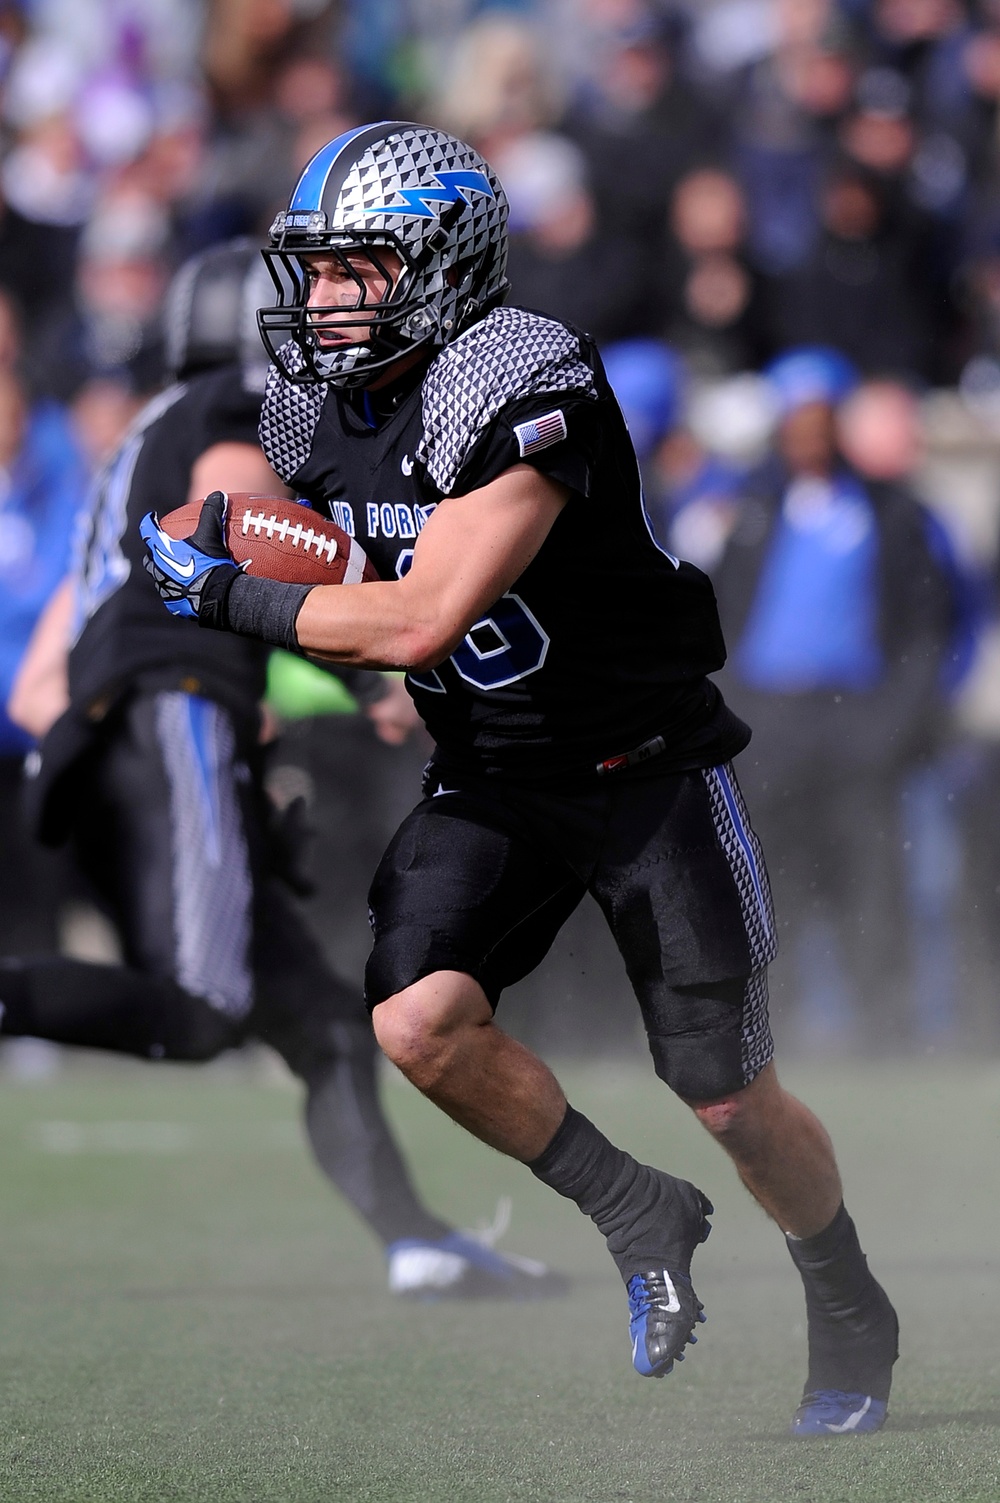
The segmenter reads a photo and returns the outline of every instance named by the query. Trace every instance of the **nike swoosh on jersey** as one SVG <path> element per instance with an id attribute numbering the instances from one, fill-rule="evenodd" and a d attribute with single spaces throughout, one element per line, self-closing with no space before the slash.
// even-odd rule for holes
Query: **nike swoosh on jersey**
<path id="1" fill-rule="evenodd" d="M 193 577 L 196 565 L 193 557 L 184 565 L 165 554 L 154 544 L 151 549 L 154 555 L 168 571 L 176 573 L 183 579 L 189 579 Z"/>
<path id="2" fill-rule="evenodd" d="M 440 787 L 431 795 L 435 798 L 444 795 L 457 793 L 461 790 L 455 789 L 451 789 Z"/>
<path id="3" fill-rule="evenodd" d="M 403 475 L 409 477 L 413 471 L 413 462 L 408 454 L 405 454 L 400 463 L 400 468 Z"/>

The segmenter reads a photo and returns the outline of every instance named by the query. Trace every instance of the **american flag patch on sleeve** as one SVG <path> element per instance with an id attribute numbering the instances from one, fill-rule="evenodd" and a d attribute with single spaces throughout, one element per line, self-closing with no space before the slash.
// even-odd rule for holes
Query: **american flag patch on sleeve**
<path id="1" fill-rule="evenodd" d="M 560 408 L 536 418 L 514 426 L 513 431 L 518 441 L 519 453 L 522 458 L 555 444 L 567 437 L 567 426 L 564 414 Z"/>

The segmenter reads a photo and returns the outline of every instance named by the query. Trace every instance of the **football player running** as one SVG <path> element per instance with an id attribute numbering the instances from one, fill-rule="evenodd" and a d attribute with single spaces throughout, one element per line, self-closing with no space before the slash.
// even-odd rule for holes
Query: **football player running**
<path id="1" fill-rule="evenodd" d="M 634 1160 L 570 1105 L 549 1069 L 493 1021 L 502 990 L 535 967 L 586 890 L 595 896 L 616 939 L 641 1010 L 656 1071 L 728 1152 L 746 1186 L 782 1230 L 806 1288 L 809 1372 L 792 1428 L 799 1435 L 872 1432 L 884 1423 L 897 1341 L 896 1314 L 868 1268 L 846 1208 L 830 1140 L 815 1116 L 778 1084 L 768 1023 L 766 972 L 776 946 L 766 871 L 730 762 L 750 738 L 708 677 L 725 654 L 710 583 L 693 567 L 657 549 L 646 521 L 634 451 L 591 339 L 553 320 L 505 305 L 506 207 L 502 187 L 482 157 L 454 137 L 420 125 L 386 121 L 343 134 L 313 157 L 272 229 L 267 259 L 279 298 L 259 319 L 273 362 L 260 423 L 263 448 L 281 478 L 359 538 L 382 579 L 355 587 L 306 587 L 253 578 L 235 568 L 223 545 L 221 502 L 207 503 L 176 578 L 147 563 L 172 603 L 206 624 L 350 667 L 399 667 L 436 742 L 421 801 L 392 840 L 370 889 L 374 943 L 365 981 L 377 1039 L 390 1059 L 451 1118 L 577 1203 L 602 1231 L 627 1289 L 635 1369 L 660 1378 L 681 1358 L 703 1311 L 691 1285 L 691 1257 L 708 1233 L 711 1204 L 694 1185 Z"/>
<path id="2" fill-rule="evenodd" d="M 197 255 L 179 271 L 167 299 L 166 333 L 173 383 L 145 407 L 95 485 L 77 566 L 46 612 L 15 687 L 13 711 L 43 741 L 33 797 L 47 839 L 71 838 L 78 858 L 119 928 L 127 964 L 116 968 L 67 959 L 0 962 L 0 1031 L 155 1058 L 201 1061 L 252 1036 L 271 1044 L 304 1084 L 306 1133 L 320 1168 L 362 1216 L 387 1251 L 390 1290 L 407 1297 L 527 1297 L 562 1292 L 565 1281 L 533 1261 L 512 1259 L 453 1229 L 421 1205 L 380 1107 L 375 1076 L 376 1048 L 360 991 L 330 972 L 274 864 L 259 734 L 268 649 L 255 641 L 176 628 L 142 569 L 138 521 L 152 502 L 165 514 L 219 484 L 266 494 L 281 489 L 256 440 L 266 366 L 257 331 L 255 310 L 270 286 L 256 246 L 242 240 Z M 380 673 L 338 669 L 386 739 L 399 740 L 416 719 L 410 699 Z"/>

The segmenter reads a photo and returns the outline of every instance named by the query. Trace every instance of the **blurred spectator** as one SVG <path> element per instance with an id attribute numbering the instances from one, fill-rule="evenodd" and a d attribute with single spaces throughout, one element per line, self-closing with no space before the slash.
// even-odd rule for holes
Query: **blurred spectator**
<path id="1" fill-rule="evenodd" d="M 663 235 L 663 209 L 677 180 L 690 165 L 721 147 L 725 127 L 712 101 L 691 87 L 678 66 L 672 28 L 660 15 L 641 13 L 617 33 L 611 28 L 603 46 L 594 56 L 592 73 L 568 113 L 563 125 L 586 154 L 601 222 L 605 227 L 653 247 Z"/>
<path id="2" fill-rule="evenodd" d="M 128 374 L 91 377 L 77 390 L 70 407 L 73 431 L 90 471 L 96 471 L 117 449 L 127 429 L 144 404 L 146 394 Z"/>
<path id="3" fill-rule="evenodd" d="M 53 310 L 26 351 L 27 369 L 35 391 L 68 402 L 91 377 L 131 380 L 139 391 L 150 391 L 160 380 L 160 307 L 169 271 L 167 256 L 168 221 L 161 205 L 143 194 L 125 191 L 107 194 L 88 226 L 82 240 L 72 306 Z"/>
<path id="4" fill-rule="evenodd" d="M 719 377 L 760 365 L 771 353 L 762 280 L 745 255 L 746 209 L 742 188 L 733 175 L 719 168 L 703 167 L 684 174 L 674 191 L 670 209 L 670 237 L 665 251 L 660 280 L 665 308 L 663 333 L 682 352 L 696 376 Z"/>
<path id="5" fill-rule="evenodd" d="M 789 975 L 799 968 L 799 992 L 808 995 L 833 946 L 859 1009 L 854 1022 L 871 1048 L 898 1048 L 910 1041 L 912 1024 L 903 918 L 904 884 L 899 816 L 903 778 L 938 747 L 944 716 L 942 666 L 951 648 L 953 621 L 952 584 L 939 563 L 924 510 L 907 491 L 878 479 L 863 482 L 839 454 L 834 412 L 855 384 L 851 366 L 835 351 L 804 349 L 780 357 L 769 370 L 781 412 L 774 455 L 748 482 L 734 531 L 715 578 L 731 653 L 727 693 L 755 730 L 741 770 L 752 813 L 768 849 L 786 955 L 776 974 L 789 1002 Z"/>
<path id="6" fill-rule="evenodd" d="M 970 1022 L 960 980 L 958 909 L 962 882 L 961 841 L 956 790 L 964 780 L 964 757 L 946 743 L 911 768 L 901 783 L 902 846 L 912 960 L 913 1023 L 918 1039 L 926 1043 L 953 1043 Z M 882 489 L 913 498 L 912 481 L 924 458 L 925 444 L 918 399 L 912 389 L 898 382 L 879 378 L 863 384 L 843 403 L 838 414 L 839 443 L 845 458 L 876 492 Z M 928 540 L 941 580 L 950 586 L 951 631 L 943 657 L 939 694 L 941 700 L 962 681 L 972 662 L 980 627 L 980 589 L 966 566 L 962 564 L 948 532 L 933 512 L 924 512 Z"/>
<path id="7" fill-rule="evenodd" d="M 748 372 L 695 390 L 689 398 L 686 424 L 665 441 L 657 456 L 660 481 L 658 529 L 671 551 L 711 574 L 716 568 L 738 518 L 742 494 L 748 474 L 761 462 L 774 424 L 773 393 L 765 380 Z"/>
<path id="8" fill-rule="evenodd" d="M 658 341 L 650 339 L 632 339 L 609 345 L 603 352 L 605 371 L 625 418 L 642 474 L 647 511 L 654 534 L 665 545 L 666 537 L 661 516 L 662 459 L 664 445 L 679 427 L 683 412 L 685 374 L 682 362 L 674 352 Z"/>
<path id="9" fill-rule="evenodd" d="M 637 339 L 609 345 L 603 352 L 605 371 L 625 418 L 640 466 L 652 458 L 664 440 L 676 430 L 683 412 L 685 374 L 683 363 L 674 351 L 658 341 L 650 339 Z"/>
<path id="10" fill-rule="evenodd" d="M 303 32 L 310 22 L 319 23 L 331 7 L 327 0 L 209 0 L 202 60 L 206 77 L 226 113 L 259 107 L 269 95 L 276 64 L 304 41 Z"/>
<path id="11" fill-rule="evenodd" d="M 0 369 L 0 843 L 0 949 L 9 954 L 56 948 L 56 891 L 53 886 L 53 864 L 38 852 L 26 830 L 21 815 L 23 761 L 32 741 L 7 716 L 5 707 L 16 669 L 40 612 L 66 570 L 74 538 L 74 525 L 86 487 L 86 471 L 64 413 L 51 402 L 30 407 L 24 390 L 10 367 Z"/>
<path id="12" fill-rule="evenodd" d="M 587 331 L 599 341 L 614 340 L 648 330 L 655 316 L 651 304 L 651 270 L 647 259 L 634 239 L 599 228 L 594 201 L 586 182 L 586 166 L 580 150 L 567 139 L 551 133 L 537 132 L 522 136 L 494 152 L 492 161 L 511 199 L 511 237 L 508 267 L 512 302 L 564 320 Z"/>
<path id="13" fill-rule="evenodd" d="M 818 231 L 816 185 L 830 157 L 840 117 L 850 105 L 856 67 L 853 39 L 828 0 L 787 1 L 775 8 L 777 34 L 774 48 L 742 71 L 730 103 L 735 158 L 750 208 L 749 244 L 753 258 L 765 273 L 784 273 L 804 263 Z"/>
<path id="14" fill-rule="evenodd" d="M 508 142 L 552 124 L 560 112 L 560 96 L 555 76 L 543 59 L 539 33 L 529 22 L 494 11 L 474 22 L 458 37 L 438 92 L 428 104 L 435 122 L 476 145 L 491 162 Z"/>
<path id="15" fill-rule="evenodd" d="M 218 120 L 213 140 L 206 146 L 204 165 L 195 183 L 188 212 L 190 222 L 185 248 L 199 249 L 214 241 L 245 233 L 265 234 L 277 210 L 286 204 L 289 185 L 319 146 L 358 123 L 349 81 L 333 57 L 292 54 L 270 59 L 267 74 L 259 79 L 259 100 Z"/>
<path id="16" fill-rule="evenodd" d="M 849 163 L 841 163 L 828 173 L 820 198 L 821 233 L 811 253 L 798 268 L 774 279 L 772 326 L 779 347 L 816 342 L 840 349 L 866 373 L 885 370 L 931 379 L 935 373 L 933 288 L 929 284 L 919 245 L 890 217 L 882 184 L 869 173 Z"/>

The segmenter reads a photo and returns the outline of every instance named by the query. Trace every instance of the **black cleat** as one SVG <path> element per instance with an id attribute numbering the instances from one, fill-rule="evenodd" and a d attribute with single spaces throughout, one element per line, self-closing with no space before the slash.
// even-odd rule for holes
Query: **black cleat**
<path id="1" fill-rule="evenodd" d="M 633 1366 L 640 1375 L 657 1378 L 667 1376 L 676 1361 L 682 1361 L 685 1346 L 696 1343 L 695 1326 L 706 1319 L 687 1270 L 695 1248 L 706 1240 L 712 1228 L 707 1218 L 715 1208 L 697 1188 L 683 1181 L 673 1181 L 671 1198 L 676 1204 L 677 1192 L 682 1191 L 688 1225 L 669 1238 L 675 1249 L 674 1255 L 664 1258 L 664 1263 L 673 1262 L 675 1268 L 660 1267 L 636 1273 L 627 1279 Z"/>
<path id="2" fill-rule="evenodd" d="M 669 1375 L 675 1361 L 684 1361 L 683 1347 L 697 1342 L 693 1327 L 706 1319 L 689 1277 L 679 1273 L 671 1274 L 666 1270 L 634 1275 L 627 1283 L 629 1301 L 633 1364 L 639 1375 L 658 1378 Z"/>

